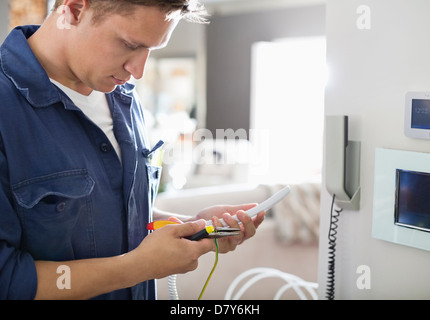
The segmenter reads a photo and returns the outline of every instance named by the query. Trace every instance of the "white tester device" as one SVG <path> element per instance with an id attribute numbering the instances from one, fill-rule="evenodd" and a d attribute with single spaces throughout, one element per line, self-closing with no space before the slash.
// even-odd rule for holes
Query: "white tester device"
<path id="1" fill-rule="evenodd" d="M 405 111 L 404 132 L 407 137 L 421 139 L 430 139 L 430 92 L 407 92 L 405 100 Z"/>
<path id="2" fill-rule="evenodd" d="M 288 195 L 290 191 L 290 186 L 287 186 L 277 192 L 269 198 L 261 203 L 255 207 L 244 212 L 251 217 L 257 216 L 256 215 L 261 212 L 269 210 L 271 208 L 276 204 L 281 201 L 284 197 Z M 222 220 L 224 219 L 220 219 L 220 221 L 224 227 L 228 227 L 228 225 Z M 206 221 L 207 226 L 212 225 L 212 222 L 213 221 L 210 220 Z M 241 223 L 238 219 L 237 216 L 234 216 L 235 220 Z"/>

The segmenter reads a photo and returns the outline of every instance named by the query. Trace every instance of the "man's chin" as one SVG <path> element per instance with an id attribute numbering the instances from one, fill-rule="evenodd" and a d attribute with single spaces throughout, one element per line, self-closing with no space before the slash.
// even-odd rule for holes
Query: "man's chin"
<path id="1" fill-rule="evenodd" d="M 94 90 L 105 93 L 109 93 L 113 91 L 114 91 L 117 86 L 118 85 L 98 85 L 100 86 L 96 86 L 92 89 Z"/>

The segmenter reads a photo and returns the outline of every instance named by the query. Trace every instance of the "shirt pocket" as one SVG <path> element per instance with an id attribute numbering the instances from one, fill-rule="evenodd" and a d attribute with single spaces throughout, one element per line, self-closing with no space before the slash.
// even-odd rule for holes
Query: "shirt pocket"
<path id="1" fill-rule="evenodd" d="M 48 218 L 53 214 L 61 212 L 67 209 L 67 202 L 87 196 L 90 194 L 95 184 L 93 179 L 88 174 L 86 169 L 74 170 L 61 172 L 26 180 L 13 186 L 12 190 L 18 205 L 25 209 L 30 210 L 35 208 L 40 205 L 49 210 L 40 212 Z"/>
<path id="2" fill-rule="evenodd" d="M 78 170 L 64 171 L 26 180 L 12 186 L 12 191 L 17 203 L 17 210 L 23 225 L 23 247 L 32 253 L 35 258 L 54 259 L 65 259 L 73 257 L 72 243 L 76 227 L 82 227 L 88 230 L 91 212 L 91 193 L 95 185 L 94 181 L 85 169 Z"/>

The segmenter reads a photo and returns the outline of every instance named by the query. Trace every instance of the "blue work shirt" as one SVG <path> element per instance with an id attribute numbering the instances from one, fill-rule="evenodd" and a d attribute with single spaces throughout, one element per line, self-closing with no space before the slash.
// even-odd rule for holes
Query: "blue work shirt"
<path id="1" fill-rule="evenodd" d="M 38 26 L 24 26 L 13 29 L 0 48 L 0 299 L 33 299 L 38 286 L 34 260 L 66 261 L 70 260 L 116 256 L 136 248 L 148 233 L 146 226 L 151 219 L 153 202 L 158 186 L 160 168 L 150 166 L 148 159 L 150 151 L 144 131 L 144 121 L 142 109 L 131 84 L 116 87 L 114 91 L 106 95 L 113 119 L 114 133 L 121 149 L 121 161 L 106 135 L 58 88 L 53 84 L 28 45 L 27 39 L 37 30 Z M 119 290 L 97 297 L 101 299 L 156 299 L 155 280 L 150 280 L 130 288 Z M 73 289 L 73 273 L 70 284 Z"/>

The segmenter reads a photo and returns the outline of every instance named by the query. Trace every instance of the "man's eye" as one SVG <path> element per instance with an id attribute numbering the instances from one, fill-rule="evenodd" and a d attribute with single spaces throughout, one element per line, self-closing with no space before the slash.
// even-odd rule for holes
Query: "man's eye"
<path id="1" fill-rule="evenodd" d="M 127 48 L 131 50 L 136 50 L 138 47 L 135 45 L 130 44 L 126 42 L 124 42 L 124 44 L 126 47 Z"/>

